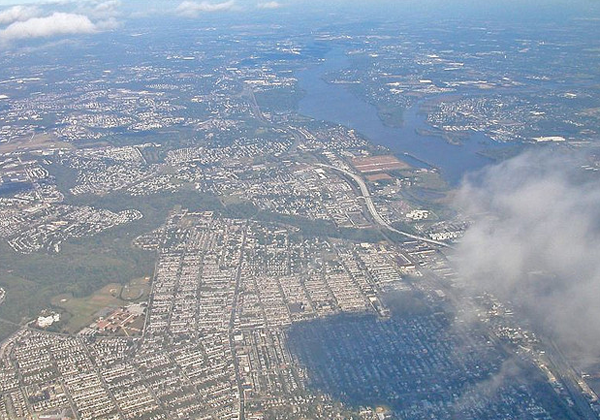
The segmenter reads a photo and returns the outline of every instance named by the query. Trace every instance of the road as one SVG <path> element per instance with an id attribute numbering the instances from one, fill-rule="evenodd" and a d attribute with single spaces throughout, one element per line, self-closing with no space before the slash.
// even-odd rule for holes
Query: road
<path id="1" fill-rule="evenodd" d="M 445 243 L 399 230 L 388 224 L 379 214 L 374 204 L 367 186 L 361 177 L 356 174 L 340 168 L 324 164 L 316 164 L 318 166 L 334 170 L 340 172 L 354 180 L 359 187 L 363 198 L 370 213 L 373 219 L 376 223 L 390 231 L 412 239 L 418 240 L 444 247 L 451 248 L 451 246 Z"/>
<path id="2" fill-rule="evenodd" d="M 324 164 L 316 164 L 319 166 L 335 170 L 346 175 L 355 181 L 359 187 L 368 209 L 374 221 L 381 226 L 392 232 L 399 234 L 408 238 L 418 240 L 443 247 L 452 248 L 451 246 L 445 243 L 416 235 L 403 231 L 397 229 L 388 224 L 379 214 L 373 202 L 369 191 L 365 183 L 361 177 L 355 174 L 340 168 Z M 245 86 L 242 93 L 250 98 L 250 107 L 255 117 L 264 122 L 269 122 L 262 113 L 251 88 Z M 298 133 L 290 126 L 289 128 L 298 143 L 298 134 L 304 135 L 307 138 L 306 133 Z"/>
<path id="3" fill-rule="evenodd" d="M 270 121 L 265 117 L 260 108 L 258 104 L 254 93 L 251 87 L 244 86 L 242 93 L 243 96 L 248 96 L 252 114 L 261 121 L 265 123 L 270 123 Z"/>
<path id="4" fill-rule="evenodd" d="M 244 263 L 245 253 L 245 249 L 247 241 L 247 234 L 248 224 L 246 224 L 242 237 L 241 252 L 239 263 L 236 272 L 236 281 L 231 310 L 229 324 L 229 341 L 235 372 L 236 382 L 238 386 L 239 400 L 239 420 L 245 420 L 245 395 L 240 375 L 239 364 L 235 345 L 234 332 L 236 313 L 238 310 L 238 299 L 239 297 L 242 279 L 242 271 Z"/>
<path id="5" fill-rule="evenodd" d="M 564 385 L 572 400 L 576 409 L 583 419 L 588 420 L 598 420 L 598 417 L 592 409 L 584 394 L 582 389 L 578 382 L 581 378 L 579 374 L 573 367 L 556 343 L 550 339 L 544 341 L 549 345 L 546 346 L 548 359 L 554 368 L 553 372 Z"/>

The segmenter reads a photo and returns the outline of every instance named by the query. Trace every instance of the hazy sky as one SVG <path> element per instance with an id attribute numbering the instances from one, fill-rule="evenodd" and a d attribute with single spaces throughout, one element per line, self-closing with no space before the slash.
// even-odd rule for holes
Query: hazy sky
<path id="1" fill-rule="evenodd" d="M 234 14 L 252 16 L 313 16 L 327 17 L 330 13 L 367 19 L 375 17 L 402 17 L 416 14 L 433 18 L 457 17 L 467 19 L 508 17 L 512 19 L 519 18 L 537 19 L 544 17 L 559 18 L 573 16 L 600 16 L 600 0 L 498 0 L 492 3 L 475 0 L 268 0 L 31 0 L 27 1 L 9 0 L 0 0 L 0 31 L 6 30 L 8 25 L 17 24 L 7 32 L 2 32 L 1 38 L 12 39 L 94 32 L 117 27 L 130 19 L 152 16 L 178 16 L 189 20 L 207 15 L 224 17 Z M 53 13 L 75 14 L 79 16 L 52 15 Z M 17 9 L 11 10 L 11 6 L 17 5 Z M 31 18 L 38 19 L 25 24 Z"/>
<path id="2" fill-rule="evenodd" d="M 483 2 L 479 0 L 352 0 L 330 0 L 325 2 L 321 0 L 279 0 L 275 1 L 265 0 L 235 0 L 232 2 L 241 7 L 251 7 L 263 4 L 266 9 L 287 6 L 304 7 L 308 10 L 315 5 L 329 5 L 333 7 L 347 6 L 354 7 L 370 7 L 385 6 L 389 8 L 401 8 L 405 5 L 421 5 L 425 7 L 439 7 L 443 5 L 452 7 L 485 9 L 492 7 L 509 7 L 532 6 L 544 8 L 558 6 L 567 8 L 580 7 L 589 7 L 599 4 L 598 0 L 496 0 L 493 6 L 488 2 Z M 102 0 L 30 0 L 26 1 L 12 0 L 0 0 L 0 6 L 35 4 L 39 5 L 75 3 L 102 3 Z M 129 0 L 120 2 L 124 5 L 131 4 L 144 6 L 150 4 L 159 5 L 166 10 L 174 8 L 184 1 L 170 0 L 152 0 L 148 1 Z M 200 0 L 191 2 L 208 6 L 223 3 L 230 3 L 232 0 Z"/>
<path id="3" fill-rule="evenodd" d="M 55 12 L 82 15 L 78 17 L 80 26 L 84 32 L 92 32 L 98 30 L 94 25 L 100 23 L 101 28 L 105 24 L 97 20 L 110 17 L 116 20 L 107 27 L 114 27 L 117 20 L 121 22 L 134 18 L 152 15 L 159 16 L 179 16 L 185 18 L 197 18 L 204 15 L 223 16 L 237 13 L 258 16 L 267 16 L 275 14 L 328 16 L 329 13 L 367 18 L 380 16 L 385 17 L 400 17 L 418 13 L 424 16 L 438 17 L 489 18 L 503 17 L 536 19 L 546 16 L 561 18 L 576 15 L 584 17 L 600 16 L 600 0 L 498 0 L 492 3 L 475 0 L 279 0 L 30 0 L 25 2 L 16 0 L 0 0 L 0 28 L 15 22 L 25 22 L 27 18 L 45 18 L 45 21 L 34 21 L 30 26 L 35 30 L 34 26 L 68 26 L 68 19 L 75 19 L 68 16 L 54 16 L 55 20 L 62 19 L 62 23 L 55 23 L 48 19 Z M 12 11 L 10 5 L 17 5 Z M 91 22 L 84 22 L 87 17 Z"/>

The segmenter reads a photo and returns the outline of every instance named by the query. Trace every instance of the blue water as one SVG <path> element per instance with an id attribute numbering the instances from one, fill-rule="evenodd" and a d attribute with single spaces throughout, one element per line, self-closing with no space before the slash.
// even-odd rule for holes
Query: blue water
<path id="1" fill-rule="evenodd" d="M 427 125 L 424 115 L 419 114 L 419 103 L 404 112 L 404 126 L 400 128 L 390 127 L 383 124 L 379 117 L 375 107 L 363 101 L 340 84 L 328 84 L 321 78 L 327 73 L 349 67 L 350 61 L 341 50 L 333 50 L 325 58 L 323 63 L 308 68 L 297 73 L 300 88 L 307 93 L 298 106 L 301 114 L 320 120 L 341 124 L 354 129 L 369 139 L 373 143 L 387 147 L 402 159 L 417 166 L 424 166 L 423 161 L 439 170 L 447 181 L 452 184 L 457 184 L 467 172 L 478 170 L 493 161 L 478 154 L 479 150 L 503 147 L 479 132 L 475 134 L 461 145 L 451 145 L 439 137 L 418 135 L 416 129 L 432 129 Z M 412 159 L 406 153 L 418 159 Z"/>

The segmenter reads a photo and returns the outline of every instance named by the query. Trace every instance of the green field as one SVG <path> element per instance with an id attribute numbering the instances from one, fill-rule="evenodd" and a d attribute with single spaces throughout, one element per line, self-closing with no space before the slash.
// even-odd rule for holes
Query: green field
<path id="1" fill-rule="evenodd" d="M 82 298 L 76 298 L 69 294 L 61 294 L 52 299 L 52 305 L 63 309 L 68 313 L 67 322 L 63 327 L 67 332 L 74 333 L 93 322 L 97 318 L 96 314 L 101 310 L 108 307 L 113 308 L 117 308 L 128 303 L 122 300 L 118 296 L 120 295 L 122 286 L 116 283 L 111 283 L 89 296 Z"/>
<path id="2" fill-rule="evenodd" d="M 51 302 L 53 306 L 60 308 L 66 312 L 63 318 L 66 322 L 61 328 L 70 333 L 75 333 L 90 324 L 98 318 L 98 313 L 104 309 L 109 308 L 119 308 L 133 302 L 144 301 L 148 299 L 150 288 L 150 278 L 148 277 L 133 279 L 129 284 L 123 285 L 116 283 L 112 283 L 108 284 L 89 296 L 83 297 L 75 297 L 71 294 L 63 294 L 55 296 Z"/>

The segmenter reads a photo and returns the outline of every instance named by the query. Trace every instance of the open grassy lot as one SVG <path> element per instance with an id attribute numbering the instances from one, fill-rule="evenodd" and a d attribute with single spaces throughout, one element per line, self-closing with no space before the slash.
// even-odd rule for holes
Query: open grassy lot
<path id="1" fill-rule="evenodd" d="M 91 295 L 86 297 L 76 298 L 69 294 L 62 294 L 57 296 L 52 299 L 52 304 L 65 310 L 70 315 L 64 328 L 69 332 L 74 333 L 93 322 L 97 317 L 98 312 L 106 308 L 117 308 L 127 304 L 127 302 L 119 298 L 122 288 L 120 284 L 114 283 L 110 283 Z"/>
<path id="2" fill-rule="evenodd" d="M 73 145 L 69 143 L 59 141 L 56 137 L 50 134 L 37 134 L 31 138 L 30 136 L 24 137 L 9 143 L 4 143 L 0 145 L 0 153 L 28 150 L 41 150 L 49 148 L 74 149 Z"/>
<path id="3" fill-rule="evenodd" d="M 110 283 L 88 296 L 82 297 L 75 297 L 69 293 L 60 294 L 52 298 L 51 302 L 53 306 L 61 308 L 67 312 L 66 323 L 63 328 L 69 332 L 74 333 L 96 320 L 102 311 L 108 308 L 115 309 L 129 304 L 133 302 L 146 301 L 148 298 L 150 290 L 150 277 L 139 277 L 124 285 L 117 283 Z"/>

